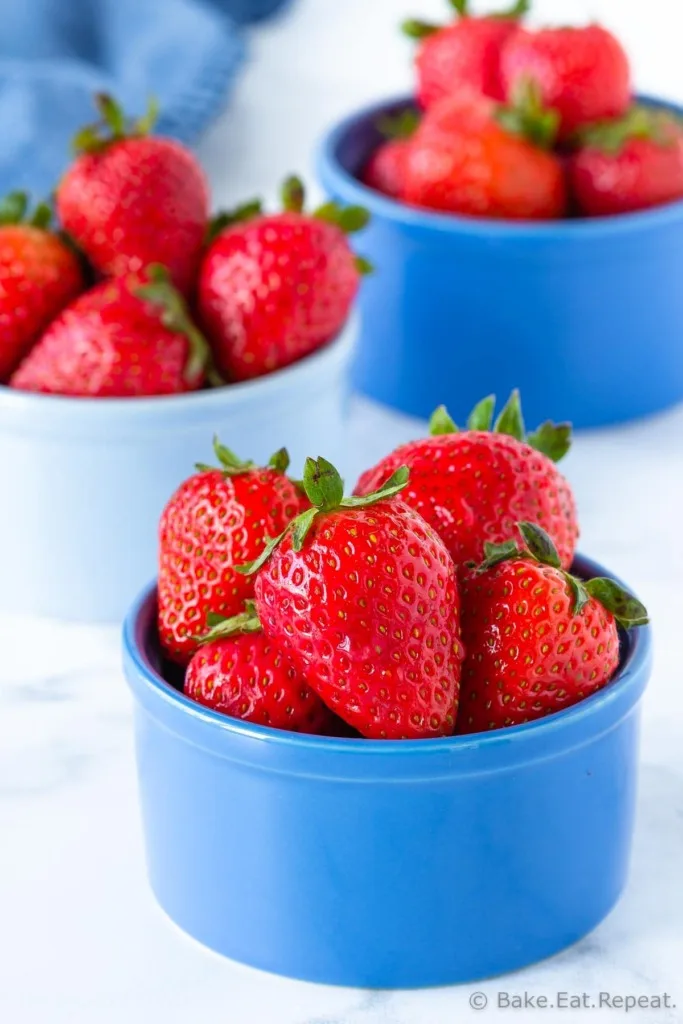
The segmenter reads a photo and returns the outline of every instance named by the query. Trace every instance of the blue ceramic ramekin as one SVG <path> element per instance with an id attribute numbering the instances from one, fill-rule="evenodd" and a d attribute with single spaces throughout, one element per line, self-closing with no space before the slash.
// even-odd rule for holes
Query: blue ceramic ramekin
<path id="1" fill-rule="evenodd" d="M 134 697 L 138 771 L 150 882 L 161 906 L 180 927 L 210 948 L 246 964 L 310 981 L 369 987 L 413 987 L 470 981 L 517 969 L 558 952 L 591 931 L 617 902 L 626 881 L 633 823 L 638 753 L 639 703 L 650 673 L 651 637 L 647 626 L 626 636 L 621 669 L 609 687 L 580 705 L 533 724 L 478 736 L 402 742 L 305 737 L 229 719 L 190 701 L 160 678 L 155 633 L 156 591 L 150 587 L 133 607 L 124 626 L 124 665 Z M 604 575 L 600 566 L 581 558 L 575 567 L 583 576 Z"/>
<path id="2" fill-rule="evenodd" d="M 363 327 L 354 370 L 354 383 L 373 398 L 423 418 L 444 400 L 455 417 L 464 417 L 483 394 L 507 395 L 513 387 L 521 387 L 529 422 L 537 423 L 547 418 L 572 421 L 577 428 L 605 425 L 653 413 L 683 399 L 683 292 L 679 279 L 683 258 L 683 201 L 647 212 L 597 220 L 570 220 L 545 224 L 523 224 L 446 215 L 405 206 L 364 186 L 355 177 L 381 139 L 376 124 L 384 115 L 400 112 L 411 104 L 404 98 L 364 108 L 331 129 L 318 152 L 318 173 L 328 195 L 369 209 L 373 217 L 363 236 L 363 251 L 376 265 L 376 273 L 366 281 L 362 298 Z"/>
<path id="3" fill-rule="evenodd" d="M 173 491 L 194 470 L 195 461 L 212 462 L 213 433 L 242 456 L 262 463 L 281 445 L 289 447 L 294 473 L 299 471 L 313 444 L 343 465 L 349 362 L 357 328 L 352 320 L 336 341 L 295 365 L 261 379 L 201 393 L 145 399 L 77 399 L 29 394 L 0 386 L 0 476 L 3 498 L 0 504 L 0 610 L 84 621 L 121 621 L 132 600 L 156 569 L 158 517 Z"/>

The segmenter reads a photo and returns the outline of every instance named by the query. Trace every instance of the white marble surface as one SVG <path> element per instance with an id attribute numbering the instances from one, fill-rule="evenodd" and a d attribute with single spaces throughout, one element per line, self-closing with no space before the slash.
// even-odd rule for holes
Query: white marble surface
<path id="1" fill-rule="evenodd" d="M 579 437 L 565 467 L 577 490 L 583 525 L 582 548 L 620 573 L 649 604 L 656 630 L 656 665 L 644 712 L 641 786 L 631 883 L 621 905 L 595 933 L 564 955 L 512 977 L 475 987 L 489 996 L 489 1009 L 478 1013 L 468 1006 L 474 986 L 405 993 L 368 993 L 291 982 L 237 966 L 207 952 L 178 932 L 156 908 L 146 884 L 135 785 L 128 695 L 120 673 L 118 631 L 6 617 L 0 624 L 0 1019 L 9 1024 L 182 1024 L 191 1019 L 228 1024 L 453 1024 L 457 1021 L 495 1019 L 497 991 L 546 995 L 552 1003 L 557 992 L 646 996 L 667 992 L 678 1009 L 632 1010 L 632 1018 L 646 1022 L 683 1021 L 683 885 L 680 878 L 683 849 L 683 678 L 680 666 L 683 558 L 680 521 L 683 502 L 683 407 L 648 422 Z M 329 118 L 371 95 L 399 91 L 406 81 L 406 49 L 391 36 L 391 26 L 406 9 L 437 16 L 442 4 L 393 0 L 302 0 L 289 18 L 260 31 L 234 106 L 202 146 L 221 202 L 272 188 L 285 171 L 305 166 L 311 141 Z M 635 51 L 644 86 L 683 95 L 679 42 L 671 0 L 652 0 L 646 5 L 617 0 L 591 3 L 539 1 L 540 12 L 549 17 L 602 14 L 623 30 Z M 353 462 L 358 466 L 414 433 L 414 425 L 357 400 L 348 439 Z M 617 1019 L 624 1010 L 540 1010 L 508 1011 L 515 1019 L 578 1021 Z"/>

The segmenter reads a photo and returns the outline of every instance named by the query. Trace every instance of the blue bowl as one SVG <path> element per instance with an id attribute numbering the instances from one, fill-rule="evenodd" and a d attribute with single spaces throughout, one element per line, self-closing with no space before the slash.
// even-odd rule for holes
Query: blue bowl
<path id="1" fill-rule="evenodd" d="M 612 684 L 582 704 L 532 724 L 477 736 L 402 742 L 305 737 L 229 719 L 190 701 L 161 678 L 155 629 L 156 591 L 150 586 L 131 610 L 124 628 L 124 665 L 134 697 L 138 771 L 150 882 L 161 907 L 183 930 L 213 949 L 243 963 L 299 979 L 352 986 L 401 988 L 464 982 L 511 971 L 551 955 L 580 939 L 601 921 L 617 901 L 626 882 L 634 814 L 640 700 L 651 670 L 651 637 L 648 627 L 624 635 L 622 665 Z M 604 575 L 602 567 L 580 557 L 575 568 L 583 576 Z"/>
<path id="2" fill-rule="evenodd" d="M 194 471 L 195 461 L 213 463 L 212 438 L 215 433 L 241 456 L 263 462 L 282 444 L 289 448 L 294 472 L 298 472 L 313 446 L 343 466 L 349 361 L 357 328 L 352 320 L 336 341 L 297 364 L 263 378 L 217 390 L 179 396 L 144 399 L 77 399 L 31 394 L 0 387 L 0 478 L 6 500 L 0 501 L 0 611 L 87 621 L 121 621 L 133 598 L 156 571 L 158 519 L 165 504 L 177 486 Z"/>
<path id="3" fill-rule="evenodd" d="M 374 399 L 423 418 L 444 400 L 456 418 L 465 416 L 483 394 L 507 395 L 513 387 L 522 387 L 526 415 L 534 425 L 548 418 L 573 421 L 575 427 L 595 427 L 651 414 L 683 399 L 683 292 L 679 279 L 683 258 L 683 201 L 651 211 L 597 220 L 570 220 L 543 224 L 502 222 L 435 213 L 403 205 L 362 185 L 356 176 L 381 140 L 377 120 L 405 109 L 412 102 L 404 98 L 367 107 L 335 126 L 323 140 L 318 153 L 318 173 L 328 195 L 368 208 L 373 217 L 361 240 L 363 251 L 377 267 L 363 289 L 361 307 L 363 324 L 353 377 L 355 385 Z"/>

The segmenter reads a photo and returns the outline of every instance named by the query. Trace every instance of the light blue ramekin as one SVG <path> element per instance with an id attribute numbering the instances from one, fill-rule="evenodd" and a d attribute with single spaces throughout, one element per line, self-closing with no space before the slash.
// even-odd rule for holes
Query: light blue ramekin
<path id="1" fill-rule="evenodd" d="M 366 281 L 361 301 L 362 329 L 354 370 L 354 383 L 373 398 L 424 418 L 443 401 L 456 418 L 463 418 L 483 394 L 505 395 L 520 386 L 529 422 L 571 420 L 577 428 L 605 425 L 653 413 L 683 399 L 683 291 L 679 281 L 683 258 L 683 202 L 619 217 L 534 224 L 467 218 L 408 207 L 362 185 L 356 176 L 381 138 L 377 125 L 382 117 L 406 109 L 412 101 L 403 97 L 364 108 L 333 127 L 321 142 L 317 161 L 319 177 L 327 193 L 344 202 L 366 206 L 373 216 L 362 236 L 362 249 L 377 269 Z M 683 111 L 645 96 L 643 102 Z"/>
<path id="2" fill-rule="evenodd" d="M 157 522 L 165 504 L 181 481 L 193 473 L 196 461 L 213 462 L 212 439 L 215 433 L 242 457 L 262 462 L 284 444 L 290 451 L 293 472 L 298 474 L 313 448 L 344 464 L 349 362 L 357 329 L 352 319 L 336 341 L 295 365 L 255 381 L 188 395 L 145 399 L 75 399 L 24 393 L 0 386 L 0 562 L 1 568 L 0 611 L 91 621 L 121 621 L 131 601 L 156 570 Z"/>
<path id="3" fill-rule="evenodd" d="M 413 987 L 470 981 L 517 969 L 558 952 L 592 930 L 614 906 L 624 887 L 629 863 L 637 776 L 639 705 L 651 668 L 651 635 L 648 626 L 625 634 L 621 670 L 604 690 L 579 705 L 533 724 L 477 736 L 401 742 L 308 737 L 252 725 L 217 714 L 187 699 L 160 677 L 155 629 L 156 591 L 150 586 L 132 608 L 124 628 L 124 668 L 134 696 L 137 761 L 149 876 L 159 904 L 181 928 L 214 950 L 252 966 L 311 981 L 369 987 Z M 579 557 L 575 568 L 583 577 L 606 574 L 597 564 Z"/>

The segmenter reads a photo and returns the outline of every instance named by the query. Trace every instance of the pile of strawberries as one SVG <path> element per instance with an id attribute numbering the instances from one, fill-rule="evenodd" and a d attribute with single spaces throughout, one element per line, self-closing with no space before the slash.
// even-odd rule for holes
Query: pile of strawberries
<path id="1" fill-rule="evenodd" d="M 470 216 L 518 220 L 547 220 L 573 216 L 607 216 L 641 210 L 683 198 L 683 126 L 670 110 L 634 103 L 628 57 L 619 41 L 602 26 L 544 28 L 535 32 L 522 25 L 530 0 L 518 0 L 510 10 L 486 17 L 470 16 L 467 0 L 450 0 L 457 19 L 443 28 L 415 20 L 404 23 L 404 30 L 419 41 L 415 62 L 417 78 L 417 107 L 377 125 L 388 139 L 372 155 L 361 176 L 368 186 L 411 205 Z"/>
<path id="2" fill-rule="evenodd" d="M 43 203 L 30 215 L 27 196 L 13 192 L 0 207 L 0 384 L 27 391 L 91 397 L 126 397 L 176 394 L 258 377 L 295 362 L 333 339 L 343 327 L 368 263 L 352 253 L 347 235 L 367 223 L 365 210 L 328 203 L 311 215 L 304 214 L 304 192 L 298 178 L 288 179 L 283 190 L 284 212 L 266 216 L 257 200 L 210 219 L 208 183 L 195 157 L 178 142 L 151 135 L 155 111 L 132 123 L 110 97 L 99 96 L 100 123 L 81 129 L 75 140 L 76 158 L 56 188 L 55 201 L 60 229 L 50 230 L 52 211 Z"/>
<path id="3" fill-rule="evenodd" d="M 183 669 L 183 689 L 189 697 L 222 713 L 266 726 L 300 732 L 382 739 L 425 738 L 486 731 L 528 722 L 575 704 L 604 686 L 620 665 L 620 629 L 647 623 L 645 607 L 607 578 L 582 580 L 569 573 L 579 533 L 573 491 L 554 463 L 569 450 L 570 428 L 549 422 L 527 435 L 516 392 L 494 422 L 494 398 L 479 403 L 461 432 L 442 406 L 432 417 L 430 437 L 400 447 L 362 475 L 350 498 L 336 469 L 323 458 L 307 460 L 301 481 L 289 478 L 287 451 L 277 451 L 266 468 L 242 461 L 216 441 L 217 468 L 202 466 L 172 496 L 161 519 L 158 600 L 159 640 L 166 659 Z"/>

